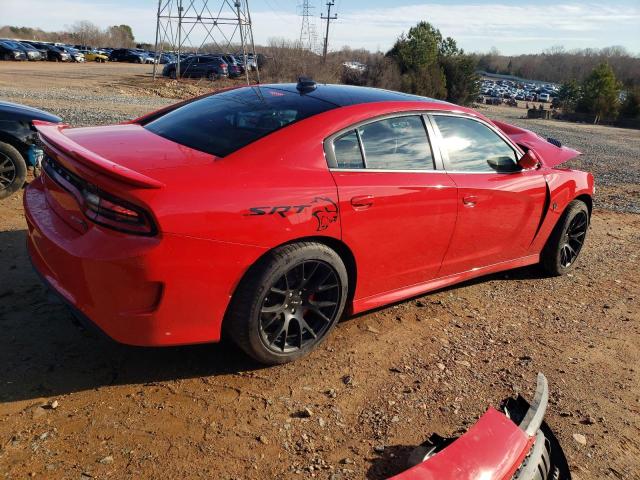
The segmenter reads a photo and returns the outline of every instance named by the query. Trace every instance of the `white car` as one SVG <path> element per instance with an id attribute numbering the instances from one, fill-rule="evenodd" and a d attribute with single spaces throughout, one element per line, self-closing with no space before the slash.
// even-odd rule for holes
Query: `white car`
<path id="1" fill-rule="evenodd" d="M 547 93 L 540 93 L 538 96 L 538 101 L 543 102 L 549 102 L 550 100 L 550 95 Z"/>

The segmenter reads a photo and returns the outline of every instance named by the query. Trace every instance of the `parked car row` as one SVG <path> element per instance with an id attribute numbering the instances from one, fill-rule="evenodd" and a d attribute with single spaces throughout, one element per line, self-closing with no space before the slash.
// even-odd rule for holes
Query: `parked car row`
<path id="1" fill-rule="evenodd" d="M 247 68 L 251 71 L 256 69 L 259 63 L 264 63 L 264 57 L 260 54 L 255 56 L 251 54 L 247 56 L 247 60 L 245 65 L 243 55 L 233 54 L 180 54 L 180 65 L 178 70 L 177 58 L 177 54 L 172 62 L 166 64 L 162 73 L 165 76 L 172 78 L 182 77 L 189 78 L 206 78 L 213 80 L 224 77 L 229 77 L 233 78 L 241 76 L 245 73 Z"/>
<path id="2" fill-rule="evenodd" d="M 84 45 L 74 45 L 28 40 L 0 39 L 0 60 L 30 61 L 45 60 L 59 62 L 77 62 L 92 61 L 102 63 L 109 61 L 114 61 L 138 63 L 170 63 L 176 60 L 175 55 L 163 53 L 156 57 L 156 52 L 139 49 L 128 49 L 94 48 Z"/>
<path id="3" fill-rule="evenodd" d="M 60 62 L 83 62 L 86 60 L 84 52 L 68 45 L 57 44 L 28 40 L 0 39 L 0 59 L 4 60 L 29 61 L 37 61 L 44 60 Z"/>
<path id="4" fill-rule="evenodd" d="M 264 62 L 264 56 L 248 54 L 245 61 L 243 54 L 220 53 L 216 54 L 203 54 L 183 53 L 179 55 L 180 61 L 180 68 L 178 68 L 178 53 L 156 52 L 139 48 L 96 48 L 86 45 L 72 45 L 28 40 L 0 39 L 0 60 L 26 61 L 45 60 L 59 62 L 81 62 L 90 61 L 102 63 L 107 61 L 146 64 L 164 64 L 163 75 L 172 78 L 183 77 L 204 77 L 213 80 L 223 77 L 238 77 L 244 74 L 246 69 L 255 70 L 260 62 Z"/>
<path id="5" fill-rule="evenodd" d="M 507 80 L 501 80 L 495 81 L 484 79 L 481 84 L 480 93 L 485 96 L 506 99 L 510 99 L 526 101 L 551 102 L 558 94 L 559 87 L 554 84 L 539 84 L 528 82 L 518 82 Z"/>

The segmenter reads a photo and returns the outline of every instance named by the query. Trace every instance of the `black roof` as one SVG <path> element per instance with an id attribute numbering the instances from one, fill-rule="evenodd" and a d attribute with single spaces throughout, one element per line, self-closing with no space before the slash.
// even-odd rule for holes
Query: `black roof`
<path id="1" fill-rule="evenodd" d="M 323 84 L 317 83 L 315 89 L 301 93 L 297 88 L 297 83 L 284 83 L 282 84 L 263 84 L 259 87 L 285 91 L 298 94 L 302 97 L 310 97 L 330 103 L 338 107 L 353 105 L 364 103 L 392 101 L 417 101 L 441 103 L 448 103 L 441 100 L 389 90 L 367 87 L 331 84 Z"/>

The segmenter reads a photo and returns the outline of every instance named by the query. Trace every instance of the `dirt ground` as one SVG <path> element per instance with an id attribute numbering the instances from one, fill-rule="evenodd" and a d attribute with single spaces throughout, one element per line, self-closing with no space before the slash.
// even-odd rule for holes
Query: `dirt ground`
<path id="1" fill-rule="evenodd" d="M 519 392 L 530 399 L 538 370 L 549 378 L 551 398 L 546 420 L 563 447 L 574 479 L 640 479 L 640 217 L 639 213 L 640 133 L 632 130 L 520 119 L 524 109 L 491 108 L 482 112 L 555 137 L 586 154 L 573 164 L 594 171 L 598 187 L 592 225 L 577 270 L 562 278 L 546 278 L 537 266 L 494 275 L 343 321 L 318 351 L 293 364 L 262 369 L 227 344 L 158 349 L 131 348 L 109 343 L 77 329 L 62 306 L 49 303 L 46 292 L 31 269 L 24 245 L 26 227 L 19 194 L 0 203 L 0 459 L 0 476 L 7 478 L 179 478 L 264 479 L 270 478 L 381 479 L 403 470 L 408 452 L 434 432 L 447 437 L 464 431 L 489 407 Z M 77 125 L 139 115 L 171 100 L 148 90 L 150 66 L 26 64 L 0 62 L 0 98 L 46 108 Z M 585 435 L 585 445 L 576 440 L 574 434 Z M 144 85 L 136 91 L 136 78 Z"/>

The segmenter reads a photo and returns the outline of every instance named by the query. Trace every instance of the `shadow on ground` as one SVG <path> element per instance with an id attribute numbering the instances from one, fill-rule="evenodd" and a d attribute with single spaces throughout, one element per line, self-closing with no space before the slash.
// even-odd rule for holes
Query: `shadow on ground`
<path id="1" fill-rule="evenodd" d="M 255 369 L 260 367 L 228 342 L 194 346 L 154 348 L 131 347 L 117 344 L 87 331 L 83 331 L 73 324 L 71 315 L 62 304 L 51 304 L 51 297 L 32 269 L 25 247 L 26 230 L 0 232 L 0 327 L 3 333 L 0 337 L 0 361 L 3 367 L 0 371 L 0 402 L 22 400 L 70 393 L 110 385 L 154 382 L 226 374 Z M 541 274 L 537 268 L 526 268 L 472 280 L 469 284 L 495 279 L 515 279 L 536 278 Z"/>
<path id="2" fill-rule="evenodd" d="M 26 230 L 0 232 L 0 354 L 0 402 L 4 402 L 52 396 L 117 384 L 146 383 L 204 376 L 218 375 L 254 369 L 258 366 L 226 341 L 222 344 L 159 348 L 143 348 L 120 345 L 81 329 L 73 324 L 71 315 L 63 305 L 51 302 L 50 296 L 32 269 L 25 248 Z"/>

